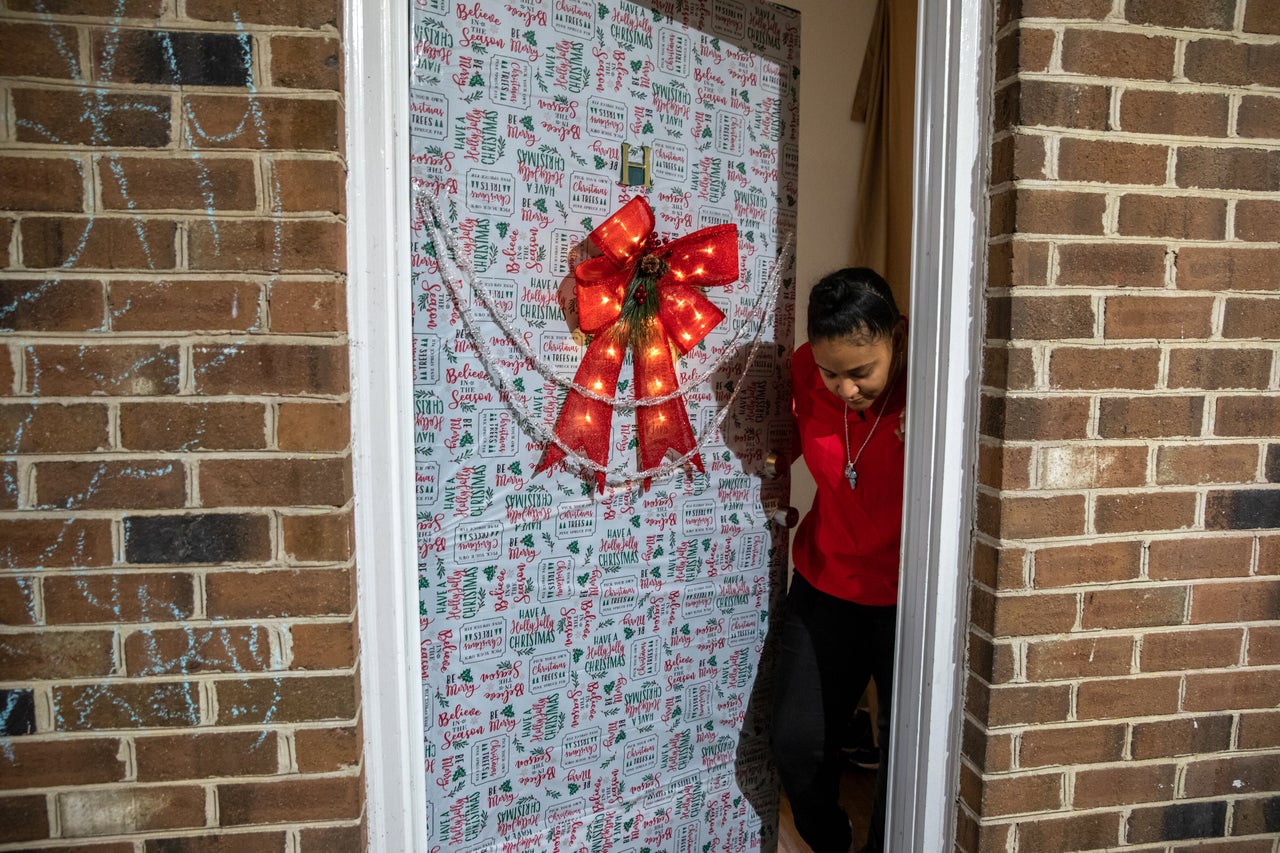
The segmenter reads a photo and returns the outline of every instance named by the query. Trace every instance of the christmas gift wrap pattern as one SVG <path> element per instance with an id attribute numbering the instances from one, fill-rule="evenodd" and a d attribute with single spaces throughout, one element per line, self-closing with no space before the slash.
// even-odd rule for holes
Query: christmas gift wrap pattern
<path id="1" fill-rule="evenodd" d="M 581 0 L 414 0 L 410 98 L 412 181 L 436 200 L 456 241 L 457 259 L 415 222 L 412 290 L 421 652 L 429 842 L 438 851 L 734 852 L 773 848 L 777 785 L 767 758 L 768 630 L 785 574 L 787 535 L 769 517 L 787 502 L 787 481 L 764 478 L 765 457 L 790 441 L 788 364 L 794 317 L 793 283 L 786 276 L 775 304 L 768 306 L 757 356 L 748 366 L 749 335 L 726 347 L 775 271 L 781 244 L 794 227 L 797 162 L 798 15 L 758 0 L 681 0 L 600 3 Z M 566 395 L 545 370 L 571 379 L 586 349 L 573 327 L 572 271 L 587 254 L 585 237 L 631 198 L 642 193 L 655 211 L 657 236 L 670 240 L 716 224 L 737 224 L 739 279 L 705 293 L 725 313 L 725 320 L 676 365 L 706 470 L 605 489 L 560 464 L 534 476 L 546 446 L 519 423 L 520 410 L 550 431 Z M 465 282 L 457 300 L 443 278 L 461 260 L 543 366 L 525 356 Z M 613 417 L 609 466 L 636 469 L 636 414 L 618 410 Z M 516 393 L 503 395 L 494 377 L 499 369 L 510 376 Z M 619 396 L 630 397 L 630 358 L 619 381 Z M 718 427 L 715 420 L 736 390 L 732 406 Z"/>

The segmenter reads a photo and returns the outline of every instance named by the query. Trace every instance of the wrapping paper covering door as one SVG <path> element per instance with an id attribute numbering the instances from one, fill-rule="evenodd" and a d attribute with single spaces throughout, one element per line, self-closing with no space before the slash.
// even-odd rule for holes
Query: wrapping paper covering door
<path id="1" fill-rule="evenodd" d="M 766 521 L 773 507 L 788 505 L 788 481 L 763 479 L 764 457 L 786 444 L 795 283 L 785 274 L 749 370 L 744 339 L 735 338 L 775 270 L 783 235 L 795 227 L 799 15 L 759 0 L 662 0 L 602 3 L 579 0 L 414 0 L 410 91 L 411 179 L 439 207 L 441 222 L 474 275 L 446 277 L 451 262 L 415 223 L 412 281 L 419 613 L 428 831 L 432 851 L 589 851 L 601 853 L 749 851 L 773 849 L 777 786 L 767 758 L 768 632 L 785 576 L 788 536 Z M 618 351 L 615 396 L 639 399 L 661 382 L 688 388 L 680 411 L 652 405 L 613 418 L 599 434 L 611 466 L 678 449 L 695 435 L 703 464 L 677 476 L 655 476 L 650 488 L 589 481 L 559 463 L 534 476 L 553 428 L 580 404 L 530 363 L 526 351 L 590 389 L 597 363 L 572 333 L 578 325 Z M 542 431 L 537 439 L 521 424 L 485 362 L 500 367 Z M 688 431 L 643 448 L 639 419 L 659 415 Z M 672 273 L 693 274 L 682 252 L 715 246 L 715 262 L 687 289 Z M 647 247 L 637 254 L 620 247 L 619 220 Z M 501 330 L 496 311 L 520 339 Z M 606 312 L 592 313 L 588 293 Z M 479 304 L 480 287 L 495 309 Z"/>

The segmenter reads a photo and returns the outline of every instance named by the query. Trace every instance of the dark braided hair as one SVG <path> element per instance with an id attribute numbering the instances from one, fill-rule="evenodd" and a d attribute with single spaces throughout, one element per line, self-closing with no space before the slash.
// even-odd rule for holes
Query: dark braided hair
<path id="1" fill-rule="evenodd" d="M 892 333 L 901 316 L 887 282 L 877 272 L 865 267 L 852 267 L 829 273 L 814 286 L 808 303 L 807 332 L 809 340 L 824 340 L 853 336 L 865 339 L 869 342 Z"/>

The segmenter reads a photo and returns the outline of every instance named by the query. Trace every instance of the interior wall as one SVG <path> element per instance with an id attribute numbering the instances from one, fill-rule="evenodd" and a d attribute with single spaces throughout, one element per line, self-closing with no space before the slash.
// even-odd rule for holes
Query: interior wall
<path id="1" fill-rule="evenodd" d="M 876 4 L 874 0 L 789 0 L 784 4 L 801 11 L 800 162 L 796 264 L 797 270 L 796 345 L 807 341 L 805 322 L 810 288 L 823 274 L 848 265 L 855 212 L 855 202 L 865 126 L 849 118 Z M 803 463 L 793 467 L 791 502 L 803 514 L 810 507 L 814 494 L 814 481 Z"/>

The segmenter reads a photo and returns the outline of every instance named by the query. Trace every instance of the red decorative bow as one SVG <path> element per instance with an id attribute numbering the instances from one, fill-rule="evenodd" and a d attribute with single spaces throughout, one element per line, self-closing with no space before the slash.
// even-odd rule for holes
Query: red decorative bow
<path id="1" fill-rule="evenodd" d="M 661 245 L 653 238 L 654 214 L 646 200 L 637 195 L 592 232 L 589 238 L 604 254 L 584 261 L 575 270 L 575 286 L 581 330 L 594 336 L 575 375 L 575 383 L 605 396 L 615 397 L 620 369 L 628 346 L 632 347 L 636 399 L 663 397 L 678 389 L 672 346 L 683 356 L 701 341 L 725 316 L 698 288 L 730 284 L 738 278 L 737 225 L 716 225 Z M 682 397 L 676 397 L 660 404 L 637 406 L 638 447 L 642 471 L 658 465 L 669 451 L 682 456 L 696 446 Z M 604 467 L 607 462 L 611 429 L 612 406 L 570 390 L 556 425 L 555 435 L 565 445 Z M 567 455 L 558 445 L 550 444 L 537 470 L 544 470 Z M 597 471 L 597 486 L 603 492 L 605 476 Z M 699 470 L 704 470 L 699 454 L 691 460 Z"/>

